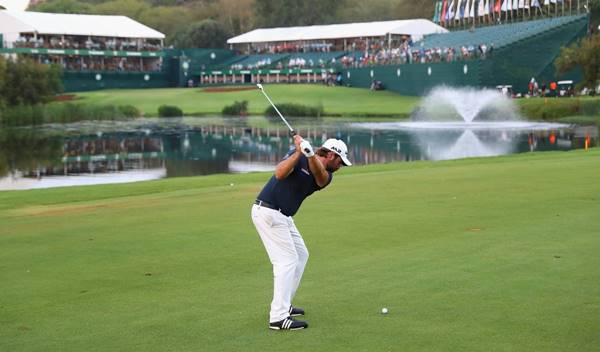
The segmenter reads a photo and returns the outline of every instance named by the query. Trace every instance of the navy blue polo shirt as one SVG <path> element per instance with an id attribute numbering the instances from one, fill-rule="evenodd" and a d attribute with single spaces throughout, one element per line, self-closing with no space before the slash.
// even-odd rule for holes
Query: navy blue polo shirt
<path id="1" fill-rule="evenodd" d="M 324 187 L 319 187 L 309 167 L 308 158 L 302 154 L 292 172 L 284 180 L 279 180 L 273 175 L 264 187 L 258 196 L 258 200 L 266 202 L 279 208 L 284 215 L 292 216 L 296 213 L 304 199 L 311 195 L 311 194 L 324 188 L 331 182 L 333 176 L 331 172 L 327 171 L 329 175 L 329 179 L 327 183 Z M 294 154 L 295 149 L 291 149 L 286 155 L 283 160 L 287 159 Z"/>

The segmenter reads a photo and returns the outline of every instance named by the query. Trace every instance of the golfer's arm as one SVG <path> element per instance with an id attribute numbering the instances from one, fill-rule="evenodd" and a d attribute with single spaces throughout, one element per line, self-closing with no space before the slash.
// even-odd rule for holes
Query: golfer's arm
<path id="1" fill-rule="evenodd" d="M 280 180 L 284 179 L 292 172 L 300 157 L 302 155 L 300 151 L 296 151 L 296 152 L 286 159 L 280 162 L 276 167 L 275 171 L 275 175 L 276 179 Z"/>
<path id="2" fill-rule="evenodd" d="M 318 186 L 322 187 L 326 186 L 329 181 L 329 174 L 321 162 L 317 157 L 308 158 L 310 171 L 313 175 Z"/>

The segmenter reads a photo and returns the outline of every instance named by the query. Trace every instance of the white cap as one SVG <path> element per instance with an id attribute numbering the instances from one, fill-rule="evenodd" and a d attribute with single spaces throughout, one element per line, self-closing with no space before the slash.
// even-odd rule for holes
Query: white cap
<path id="1" fill-rule="evenodd" d="M 351 166 L 352 164 L 347 157 L 347 152 L 348 150 L 346 145 L 342 140 L 334 139 L 333 138 L 327 140 L 323 143 L 322 147 L 328 150 L 332 151 L 336 154 L 340 156 L 345 166 Z"/>

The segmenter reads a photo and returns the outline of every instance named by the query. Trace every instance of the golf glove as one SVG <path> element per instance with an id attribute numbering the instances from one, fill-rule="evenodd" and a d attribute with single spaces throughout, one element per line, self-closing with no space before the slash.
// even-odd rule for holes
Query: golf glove
<path id="1" fill-rule="evenodd" d="M 300 145 L 301 150 L 304 155 L 308 158 L 313 157 L 315 154 L 312 147 L 308 141 L 304 140 L 303 140 Z"/>

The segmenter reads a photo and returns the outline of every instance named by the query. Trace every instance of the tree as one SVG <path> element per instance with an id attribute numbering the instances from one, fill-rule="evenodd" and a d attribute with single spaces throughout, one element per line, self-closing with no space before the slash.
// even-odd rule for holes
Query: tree
<path id="1" fill-rule="evenodd" d="M 36 5 L 31 8 L 32 11 L 44 12 L 53 13 L 62 13 L 81 14 L 90 13 L 91 7 L 90 5 L 76 0 L 56 0 L 52 1 L 42 2 Z"/>
<path id="2" fill-rule="evenodd" d="M 562 49 L 560 54 L 555 61 L 555 66 L 559 75 L 579 66 L 582 69 L 584 77 L 579 87 L 587 87 L 594 90 L 600 81 L 600 54 L 600 34 L 596 34 L 589 37 L 584 38 L 570 46 Z"/>
<path id="3" fill-rule="evenodd" d="M 178 48 L 225 48 L 227 39 L 231 37 L 231 33 L 221 24 L 214 20 L 208 19 L 197 22 L 185 27 L 180 28 L 170 39 L 171 44 Z"/>
<path id="4" fill-rule="evenodd" d="M 53 99 L 54 96 L 62 91 L 61 70 L 59 66 L 41 64 L 29 59 L 22 58 L 15 61 L 10 60 L 6 62 L 5 75 L 3 85 L 0 89 L 5 100 L 6 105 L 10 106 L 25 105 L 33 105 L 48 102 Z"/>
<path id="5" fill-rule="evenodd" d="M 1 55 L 0 57 L 0 111 L 1 111 L 5 104 L 5 95 L 4 88 L 5 90 L 6 70 L 6 61 Z"/>
<path id="6" fill-rule="evenodd" d="M 254 5 L 254 15 L 255 23 L 261 27 L 283 27 L 333 23 L 335 20 L 334 16 L 338 7 L 343 5 L 343 1 L 333 0 L 306 0 L 302 1 L 292 0 L 255 0 Z"/>
<path id="7" fill-rule="evenodd" d="M 234 35 L 238 35 L 252 29 L 253 21 L 252 7 L 254 0 L 218 0 L 215 6 L 217 6 L 217 19 Z"/>

